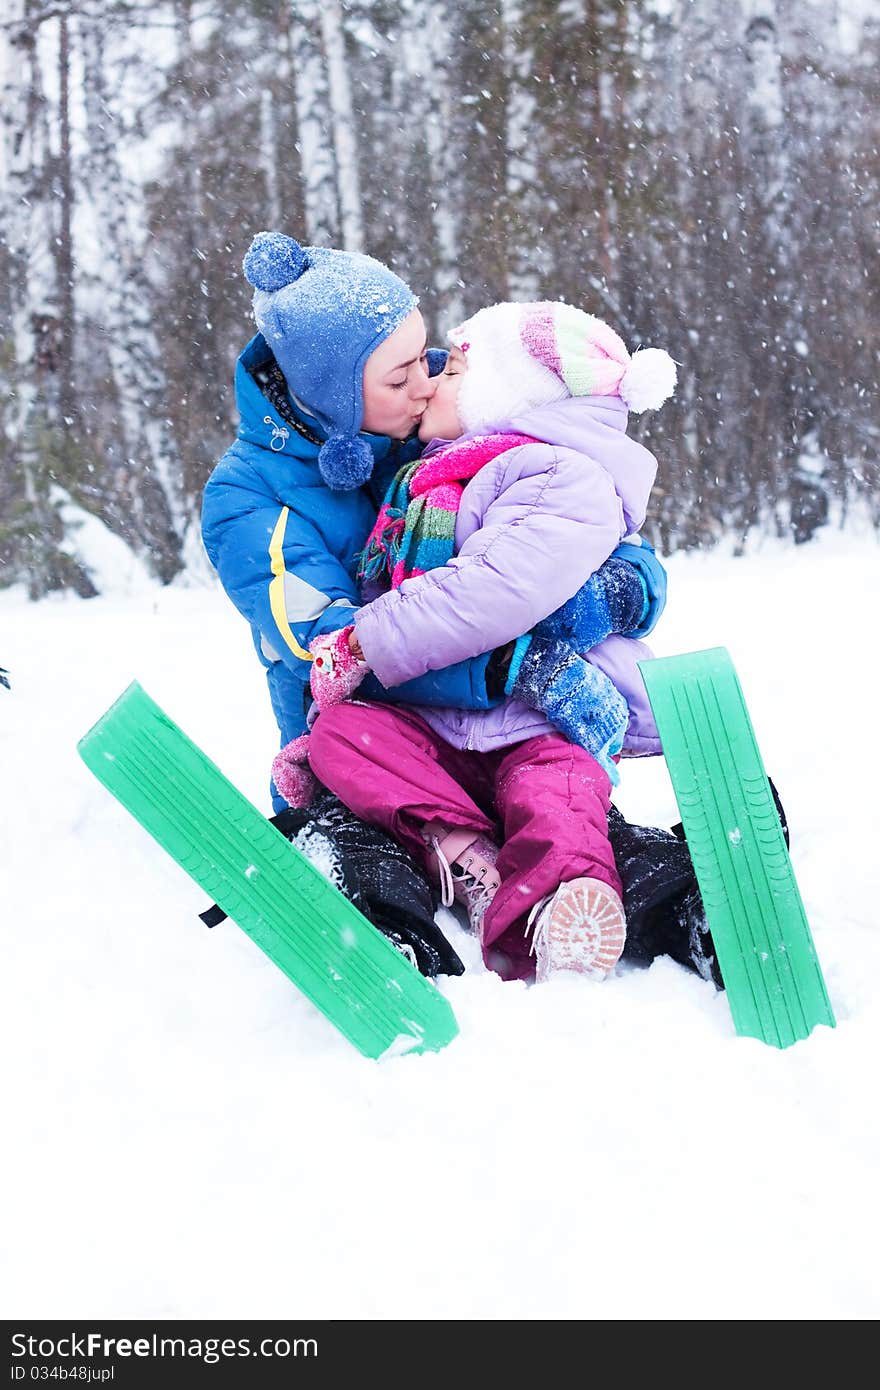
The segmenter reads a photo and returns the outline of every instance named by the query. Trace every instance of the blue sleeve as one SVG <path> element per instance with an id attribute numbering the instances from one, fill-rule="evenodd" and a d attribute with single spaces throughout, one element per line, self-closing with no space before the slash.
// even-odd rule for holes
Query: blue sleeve
<path id="1" fill-rule="evenodd" d="M 361 603 L 354 581 L 340 561 L 329 550 L 313 523 L 258 489 L 247 468 L 236 473 L 233 460 L 230 466 L 219 466 L 206 486 L 203 499 L 203 538 L 210 558 L 229 597 L 260 637 L 266 659 L 282 661 L 308 680 L 309 643 L 318 635 L 349 625 Z"/>
<path id="2" fill-rule="evenodd" d="M 383 686 L 373 674 L 369 673 L 358 689 L 358 696 L 390 703 L 418 704 L 434 707 L 450 707 L 460 709 L 478 710 L 491 708 L 502 702 L 503 696 L 491 697 L 487 689 L 487 668 L 493 653 L 488 652 L 437 671 L 429 671 L 391 689 Z"/>

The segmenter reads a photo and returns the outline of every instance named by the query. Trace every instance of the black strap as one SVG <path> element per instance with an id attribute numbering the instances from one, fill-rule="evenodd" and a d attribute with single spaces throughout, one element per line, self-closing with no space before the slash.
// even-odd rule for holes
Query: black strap
<path id="1" fill-rule="evenodd" d="M 200 918 L 208 928 L 213 928 L 227 918 L 227 914 L 215 903 L 207 909 L 199 914 Z"/>
<path id="2" fill-rule="evenodd" d="M 269 818 L 269 823 L 275 826 L 285 835 L 289 830 L 294 834 L 298 826 L 290 823 L 302 814 L 287 808 L 286 810 Z M 215 903 L 197 915 L 208 928 L 213 928 L 226 919 L 228 915 Z"/>

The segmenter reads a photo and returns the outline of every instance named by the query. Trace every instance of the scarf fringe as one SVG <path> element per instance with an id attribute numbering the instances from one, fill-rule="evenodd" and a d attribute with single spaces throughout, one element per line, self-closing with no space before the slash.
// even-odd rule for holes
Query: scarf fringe
<path id="1" fill-rule="evenodd" d="M 425 571 L 419 562 L 423 545 L 430 547 L 430 569 L 447 562 L 454 554 L 454 529 L 464 485 L 486 464 L 503 453 L 528 443 L 539 442 L 530 436 L 511 433 L 477 437 L 462 444 L 455 444 L 428 459 L 408 463 L 395 475 L 363 550 L 355 557 L 358 563 L 357 576 L 360 581 L 383 581 L 394 589 L 406 578 Z"/>
<path id="2" fill-rule="evenodd" d="M 371 533 L 364 548 L 355 558 L 358 563 L 358 578 L 362 580 L 378 580 L 384 573 L 391 574 L 398 563 L 405 530 L 406 515 L 403 509 L 383 504 Z"/>

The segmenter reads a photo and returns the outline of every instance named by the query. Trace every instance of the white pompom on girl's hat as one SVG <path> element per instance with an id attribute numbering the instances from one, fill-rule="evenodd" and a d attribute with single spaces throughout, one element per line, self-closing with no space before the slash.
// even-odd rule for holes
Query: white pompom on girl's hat
<path id="1" fill-rule="evenodd" d="M 562 302 L 502 303 L 481 310 L 449 334 L 449 341 L 464 353 L 469 367 L 460 385 L 457 405 L 461 423 L 467 431 L 480 431 L 526 410 L 577 396 L 617 396 L 634 412 L 659 408 L 676 388 L 676 366 L 667 352 L 649 347 L 630 354 L 619 335 L 602 320 Z"/>

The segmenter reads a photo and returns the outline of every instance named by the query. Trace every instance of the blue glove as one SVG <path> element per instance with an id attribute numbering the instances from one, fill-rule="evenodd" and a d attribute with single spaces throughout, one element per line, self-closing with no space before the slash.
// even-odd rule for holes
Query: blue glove
<path id="1" fill-rule="evenodd" d="M 646 598 L 646 607 L 638 625 L 626 634 L 634 638 L 644 638 L 654 629 L 665 607 L 667 598 L 667 578 L 665 569 L 655 553 L 654 547 L 641 536 L 634 536 L 618 546 L 609 558 L 625 561 L 635 568 L 643 582 Z"/>
<path id="2" fill-rule="evenodd" d="M 529 636 L 517 640 L 511 660 L 505 693 L 542 712 L 572 742 L 586 749 L 606 771 L 613 785 L 618 785 L 619 775 L 611 757 L 620 752 L 628 721 L 628 707 L 625 700 L 605 674 L 576 654 L 566 643 Z"/>
<path id="3" fill-rule="evenodd" d="M 541 637 L 565 642 L 576 652 L 585 653 L 611 633 L 630 635 L 642 625 L 648 612 L 648 595 L 640 571 L 626 560 L 612 556 L 590 578 L 573 597 L 535 627 L 534 632 Z"/>

